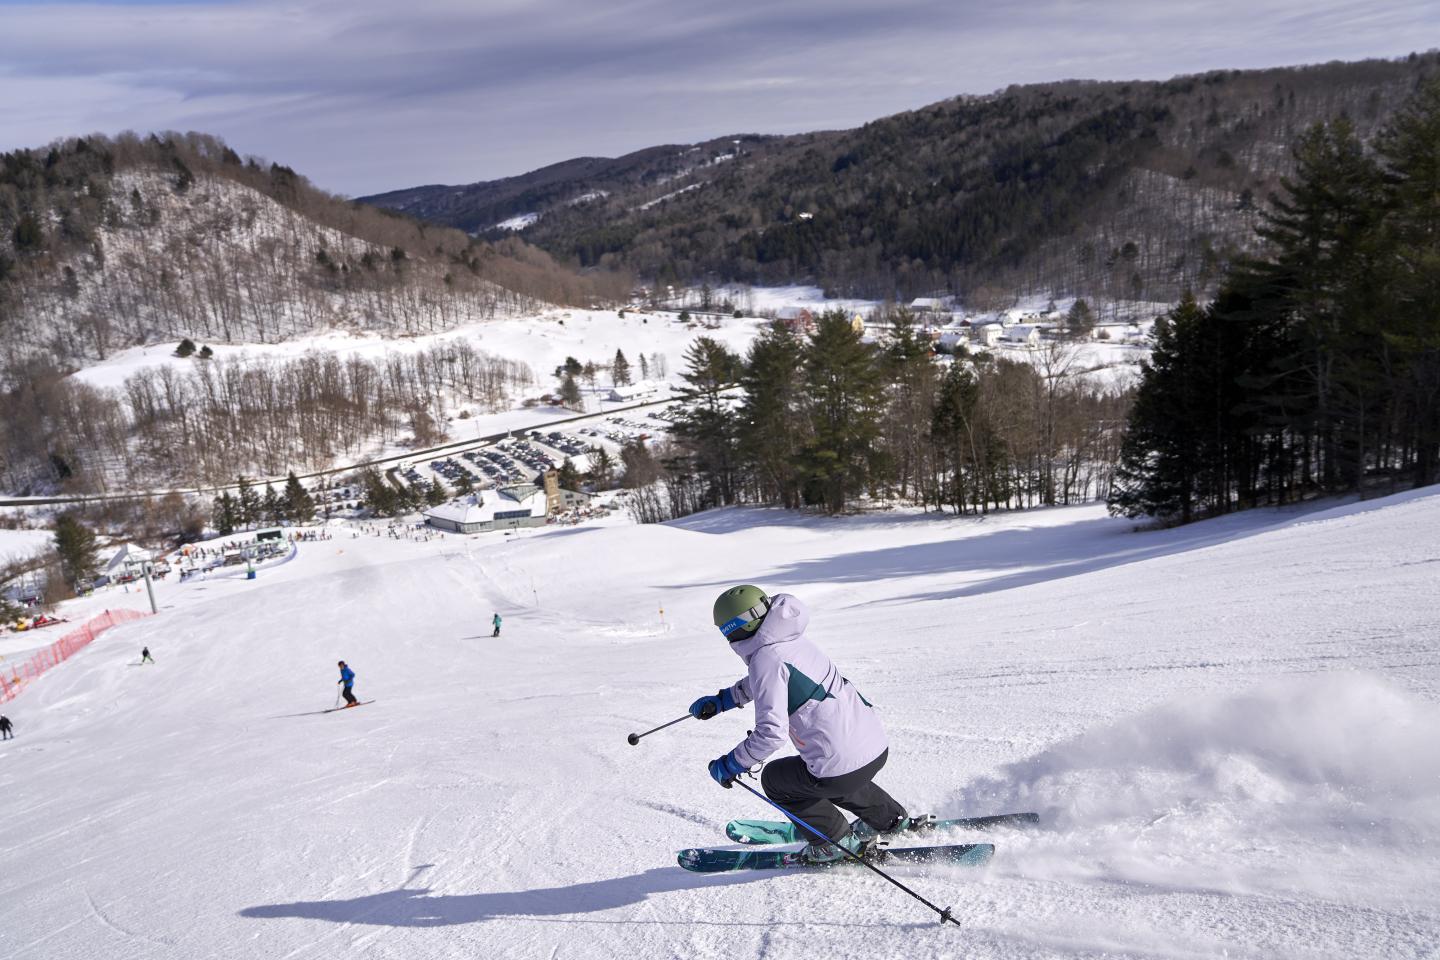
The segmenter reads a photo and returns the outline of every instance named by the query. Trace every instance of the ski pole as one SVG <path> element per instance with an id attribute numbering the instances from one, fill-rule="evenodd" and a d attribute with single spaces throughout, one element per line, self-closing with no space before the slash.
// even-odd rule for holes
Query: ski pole
<path id="1" fill-rule="evenodd" d="M 950 922 L 962 926 L 954 918 L 950 907 L 940 908 L 864 858 L 850 851 L 775 802 L 737 778 L 727 782 L 738 784 L 752 794 L 756 796 L 801 827 L 820 837 L 838 849 L 848 857 L 876 873 L 938 914 L 941 923 Z"/>
<path id="2" fill-rule="evenodd" d="M 627 736 L 627 740 L 630 745 L 638 745 L 641 738 L 687 719 L 690 719 L 692 715 L 688 713 L 685 715 L 656 727 L 643 733 L 631 733 Z"/>

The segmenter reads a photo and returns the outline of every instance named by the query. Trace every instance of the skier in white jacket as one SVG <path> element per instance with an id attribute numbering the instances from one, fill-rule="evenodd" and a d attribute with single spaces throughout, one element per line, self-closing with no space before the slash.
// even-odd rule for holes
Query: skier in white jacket
<path id="1" fill-rule="evenodd" d="M 760 777 L 768 798 L 854 853 L 861 853 L 880 834 L 903 829 L 909 824 L 905 809 L 872 781 L 888 758 L 888 741 L 876 711 L 819 648 L 804 635 L 809 620 L 808 609 L 793 595 L 768 596 L 757 586 L 743 585 L 724 591 L 714 605 L 714 622 L 747 665 L 747 675 L 730 687 L 694 701 L 689 712 L 700 720 L 751 702 L 755 704 L 755 729 L 733 750 L 708 764 L 710 775 L 722 785 L 765 761 L 789 740 L 800 753 L 767 763 Z M 802 828 L 810 841 L 803 854 L 814 863 L 844 859 L 844 853 Z M 836 804 L 858 816 L 852 825 L 847 823 Z"/>

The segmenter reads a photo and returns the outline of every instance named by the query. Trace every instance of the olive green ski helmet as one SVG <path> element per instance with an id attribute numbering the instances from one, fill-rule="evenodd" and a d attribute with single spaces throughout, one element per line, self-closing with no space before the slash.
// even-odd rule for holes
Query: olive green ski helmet
<path id="1" fill-rule="evenodd" d="M 714 623 L 731 643 L 752 637 L 770 609 L 770 599 L 761 588 L 753 585 L 740 585 L 728 589 L 716 599 L 713 610 Z"/>

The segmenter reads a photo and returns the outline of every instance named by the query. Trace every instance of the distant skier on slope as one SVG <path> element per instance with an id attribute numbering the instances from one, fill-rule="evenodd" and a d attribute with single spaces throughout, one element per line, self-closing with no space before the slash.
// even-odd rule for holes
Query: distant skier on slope
<path id="1" fill-rule="evenodd" d="M 763 767 L 762 788 L 770 799 L 854 853 L 859 853 L 881 834 L 902 829 L 910 823 L 905 809 L 872 780 L 888 759 L 888 742 L 877 713 L 818 646 L 804 636 L 809 617 L 807 608 L 793 595 L 781 594 L 771 597 L 752 584 L 727 589 L 714 603 L 713 621 L 748 667 L 747 675 L 732 686 L 696 700 L 689 710 L 699 720 L 754 701 L 755 728 L 737 748 L 709 763 L 709 775 L 723 785 L 768 758 L 785 744 L 787 730 L 800 755 L 781 758 Z M 809 842 L 802 854 L 811 862 L 823 863 L 845 858 L 843 851 L 802 829 Z M 850 825 L 836 808 L 837 804 L 858 816 Z"/>
<path id="2" fill-rule="evenodd" d="M 150 653 L 147 646 L 142 647 L 142 655 L 141 664 L 148 663 L 154 664 L 155 662 Z"/>
<path id="3" fill-rule="evenodd" d="M 0 739 L 13 739 L 12 724 L 7 716 L 0 715 Z"/>
<path id="4" fill-rule="evenodd" d="M 497 612 L 493 614 L 492 621 L 493 630 L 492 637 L 498 637 L 500 634 L 502 619 L 500 615 Z"/>
<path id="5" fill-rule="evenodd" d="M 353 686 L 355 678 L 355 674 L 342 659 L 338 664 L 340 671 L 340 678 L 337 682 L 343 685 L 343 695 L 347 707 L 354 707 L 358 702 L 353 692 Z"/>

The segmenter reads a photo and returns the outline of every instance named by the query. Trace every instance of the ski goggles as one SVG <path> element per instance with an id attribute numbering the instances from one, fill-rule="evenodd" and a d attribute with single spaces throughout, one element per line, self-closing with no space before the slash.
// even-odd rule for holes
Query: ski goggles
<path id="1" fill-rule="evenodd" d="M 768 597 L 766 599 L 719 626 L 721 632 L 728 639 L 733 634 L 748 627 L 766 615 L 769 610 Z"/>

